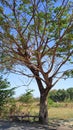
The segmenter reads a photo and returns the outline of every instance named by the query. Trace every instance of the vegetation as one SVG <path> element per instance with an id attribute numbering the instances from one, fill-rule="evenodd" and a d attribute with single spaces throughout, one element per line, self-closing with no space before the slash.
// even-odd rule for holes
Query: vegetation
<path id="1" fill-rule="evenodd" d="M 19 97 L 19 101 L 27 104 L 31 102 L 32 104 L 33 100 L 33 95 L 32 94 L 33 90 L 27 89 L 26 88 L 26 93 Z"/>
<path id="2" fill-rule="evenodd" d="M 7 104 L 14 94 L 14 90 L 15 88 L 10 89 L 12 88 L 10 88 L 10 84 L 9 81 L 8 83 L 6 79 L 2 79 L 2 77 L 0 77 L 0 116 L 3 110 L 5 105 Z"/>
<path id="3" fill-rule="evenodd" d="M 40 104 L 39 117 L 39 121 L 42 123 L 46 123 L 48 122 L 48 118 L 47 99 L 48 93 L 53 86 L 62 78 L 66 79 L 73 76 L 73 71 L 72 67 L 73 61 L 73 16 L 72 12 L 73 8 L 73 4 L 72 0 L 61 0 L 58 4 L 57 0 L 28 0 L 30 1 L 22 0 L 0 0 L 0 53 L 1 51 L 0 58 L 0 70 L 5 72 L 6 70 L 11 72 L 23 74 L 23 75 L 28 77 L 29 78 L 35 78 L 36 81 L 40 92 Z"/>
<path id="4" fill-rule="evenodd" d="M 33 116 L 38 115 L 40 105 L 39 102 L 39 98 L 37 99 L 33 97 L 32 92 L 32 90 L 26 90 L 26 93 L 22 95 L 18 98 L 16 99 L 12 99 L 11 97 L 11 101 L 10 99 L 7 104 L 4 104 L 4 108 L 3 109 L 1 118 L 5 118 L 7 119 L 9 114 L 18 115 L 26 114 L 35 115 Z M 59 119 L 63 119 L 63 120 L 67 119 L 71 119 L 73 116 L 73 110 L 72 112 L 73 106 L 73 102 L 69 100 L 65 100 L 64 102 L 62 101 L 55 102 L 50 98 L 52 97 L 48 97 L 48 110 L 49 114 L 48 116 L 49 120 L 52 119 L 57 119 L 55 120 Z M 28 97 L 29 97 L 28 95 L 32 95 L 31 97 L 31 101 Z M 53 91 L 51 91 L 51 92 L 53 96 Z M 32 94 L 29 94 L 27 95 L 28 92 Z M 59 90 L 55 90 L 56 92 Z M 24 99 L 27 99 L 27 102 L 26 100 Z M 49 94 L 51 95 L 50 92 Z M 71 89 L 70 87 L 69 89 Z M 65 91 L 67 91 L 66 89 Z M 25 96 L 26 95 L 28 96 Z M 24 101 L 25 100 L 25 103 Z"/>
<path id="5" fill-rule="evenodd" d="M 49 96 L 48 96 L 52 101 L 57 102 L 61 102 L 68 101 L 66 102 L 71 101 L 73 101 L 73 88 L 68 88 L 67 90 L 61 89 L 57 90 L 53 90 L 49 92 Z M 49 99 L 48 98 L 48 100 L 49 100 Z"/>
<path id="6" fill-rule="evenodd" d="M 73 118 L 73 110 L 72 112 L 73 106 L 72 108 L 68 106 L 65 106 L 65 103 L 64 106 L 65 107 L 59 107 L 61 106 L 57 107 L 51 107 L 49 110 L 49 119 L 55 119 L 60 120 L 58 119 L 68 120 Z M 70 105 L 70 104 L 69 103 L 69 105 Z"/>

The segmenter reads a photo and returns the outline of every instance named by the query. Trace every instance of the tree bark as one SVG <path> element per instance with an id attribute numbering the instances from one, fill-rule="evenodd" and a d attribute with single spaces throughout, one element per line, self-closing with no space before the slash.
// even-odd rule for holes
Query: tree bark
<path id="1" fill-rule="evenodd" d="M 41 95 L 40 98 L 40 104 L 39 117 L 39 122 L 42 124 L 48 124 L 48 113 L 47 100 L 47 95 L 45 96 Z"/>

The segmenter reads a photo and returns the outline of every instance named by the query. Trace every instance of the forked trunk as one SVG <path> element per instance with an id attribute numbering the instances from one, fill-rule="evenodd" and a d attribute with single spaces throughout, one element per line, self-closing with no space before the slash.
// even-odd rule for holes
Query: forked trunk
<path id="1" fill-rule="evenodd" d="M 39 118 L 39 122 L 43 124 L 48 124 L 48 114 L 47 101 L 46 97 L 42 96 L 40 98 L 40 105 Z"/>

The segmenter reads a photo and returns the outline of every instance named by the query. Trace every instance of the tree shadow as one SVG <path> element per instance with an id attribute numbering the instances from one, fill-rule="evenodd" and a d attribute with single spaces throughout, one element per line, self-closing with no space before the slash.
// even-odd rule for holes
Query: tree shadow
<path id="1" fill-rule="evenodd" d="M 52 128 L 47 125 L 42 125 L 38 123 L 33 122 L 35 123 L 25 122 L 13 122 L 4 120 L 0 120 L 0 130 L 56 130 L 56 128 Z"/>

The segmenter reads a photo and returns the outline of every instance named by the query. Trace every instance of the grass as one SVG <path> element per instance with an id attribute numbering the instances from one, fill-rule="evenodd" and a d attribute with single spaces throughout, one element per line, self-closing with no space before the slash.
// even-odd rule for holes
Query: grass
<path id="1" fill-rule="evenodd" d="M 49 118 L 63 119 L 66 120 L 72 118 L 73 118 L 73 103 L 54 103 L 54 104 L 50 106 L 48 104 L 48 112 Z M 35 112 L 33 113 L 36 114 L 34 113 L 38 114 L 39 112 L 39 104 L 38 107 L 35 103 L 35 106 L 33 103 L 33 106 L 31 110 L 31 113 Z"/>
<path id="2" fill-rule="evenodd" d="M 49 118 L 52 119 L 61 119 L 65 120 L 73 118 L 73 103 L 55 103 L 52 105 L 48 105 L 48 110 Z M 39 102 L 35 102 L 31 104 L 27 104 L 29 105 L 17 102 L 16 103 L 15 112 L 21 115 L 23 113 L 28 114 L 26 113 L 30 113 L 32 115 L 38 115 L 39 113 Z M 4 115 L 6 114 L 8 108 L 9 108 L 8 106 Z"/>
<path id="3" fill-rule="evenodd" d="M 68 119 L 73 118 L 73 103 L 55 103 L 54 105 L 53 103 L 53 107 L 51 104 L 50 108 L 48 105 L 48 110 L 49 118 L 63 119 L 66 119 L 64 120 Z M 26 112 L 26 110 L 28 110 L 30 114 L 31 113 L 33 115 L 38 115 L 39 111 L 39 103 L 37 106 L 37 103 L 33 103 L 32 105 L 27 106 L 21 109 Z"/>
<path id="4" fill-rule="evenodd" d="M 60 107 L 56 108 L 52 107 L 54 108 L 51 107 L 48 111 L 49 115 L 49 118 L 64 119 L 64 120 L 68 119 L 73 118 L 73 108 L 67 108 L 69 107 L 65 108 L 67 107 L 64 108 Z"/>
<path id="5" fill-rule="evenodd" d="M 69 103 L 71 102 L 67 103 L 69 102 L 63 103 L 65 102 L 61 103 L 54 103 L 53 105 L 49 106 L 48 110 L 49 116 L 49 118 L 53 118 L 62 119 L 68 119 L 73 118 L 73 103 Z"/>

